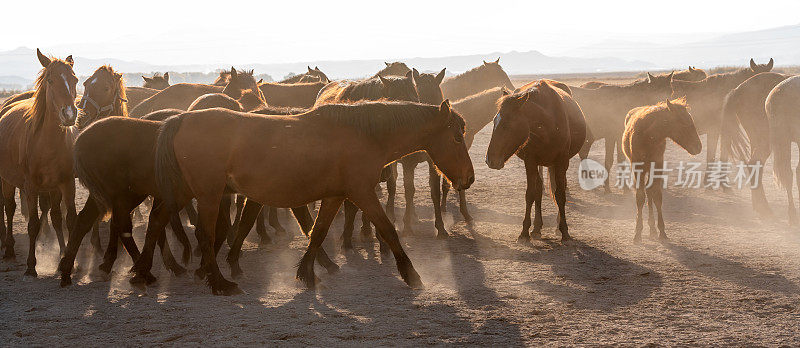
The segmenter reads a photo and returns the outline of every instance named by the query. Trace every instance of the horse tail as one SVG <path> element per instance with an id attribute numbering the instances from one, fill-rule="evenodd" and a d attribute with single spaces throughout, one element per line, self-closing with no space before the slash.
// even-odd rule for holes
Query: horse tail
<path id="1" fill-rule="evenodd" d="M 155 158 L 155 175 L 157 188 L 160 195 L 167 207 L 177 211 L 178 207 L 175 195 L 186 191 L 187 186 L 184 180 L 174 149 L 174 143 L 175 137 L 182 123 L 182 118 L 180 114 L 167 119 L 160 128 L 156 143 Z"/>
<path id="2" fill-rule="evenodd" d="M 791 168 L 791 135 L 790 126 L 786 125 L 783 115 L 777 115 L 777 111 L 767 98 L 766 109 L 770 123 L 771 134 L 770 139 L 770 143 L 774 157 L 773 170 L 774 176 L 779 187 L 784 188 L 791 188 L 793 184 L 793 174 Z"/>
<path id="3" fill-rule="evenodd" d="M 102 220 L 107 220 L 111 214 L 111 203 L 108 195 L 109 190 L 104 181 L 102 176 L 92 169 L 92 167 L 87 165 L 89 162 L 84 154 L 89 152 L 84 151 L 81 145 L 80 139 L 77 140 L 75 148 L 74 165 L 75 175 L 87 189 L 94 200 L 100 213 Z"/>
<path id="4" fill-rule="evenodd" d="M 738 100 L 736 90 L 732 90 L 726 97 L 723 104 L 722 115 L 722 120 L 720 136 L 721 152 L 721 158 L 726 160 L 727 154 L 736 160 L 744 160 L 749 152 L 750 144 L 749 139 L 743 130 L 737 115 Z"/>

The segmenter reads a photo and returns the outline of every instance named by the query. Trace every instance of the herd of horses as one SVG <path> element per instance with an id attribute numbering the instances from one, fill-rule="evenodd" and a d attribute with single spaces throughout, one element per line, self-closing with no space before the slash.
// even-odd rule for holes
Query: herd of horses
<path id="1" fill-rule="evenodd" d="M 470 223 L 465 192 L 476 180 L 468 151 L 476 134 L 493 120 L 491 139 L 486 152 L 486 165 L 499 170 L 515 154 L 524 161 L 527 181 L 526 210 L 519 242 L 541 237 L 542 219 L 543 167 L 547 167 L 562 240 L 570 240 L 566 218 L 567 172 L 572 156 L 586 158 L 594 140 L 605 139 L 605 167 L 610 170 L 616 159 L 662 165 L 667 137 L 694 156 L 703 150 L 699 134 L 708 134 L 708 162 L 715 161 L 717 142 L 722 143 L 720 157 L 763 162 L 774 152 L 775 175 L 788 194 L 790 223 L 798 224 L 792 196 L 791 143 L 800 141 L 796 119 L 800 93 L 800 78 L 771 72 L 774 61 L 759 66 L 751 58 L 750 66 L 735 72 L 708 76 L 697 68 L 643 79 L 623 86 L 593 81 L 577 87 L 544 78 L 516 88 L 496 60 L 447 79 L 443 68 L 439 73 L 422 73 L 399 62 L 389 63 L 371 78 L 353 81 L 332 81 L 317 67 L 275 84 L 254 80 L 253 71 L 225 70 L 213 84 L 169 84 L 169 73 L 144 78 L 144 87 L 125 87 L 121 74 L 108 65 L 99 67 L 84 83 L 83 94 L 79 97 L 72 56 L 59 60 L 36 51 L 42 68 L 33 90 L 6 99 L 0 110 L 0 174 L 5 221 L 0 225 L 3 259 L 15 259 L 13 226 L 18 188 L 27 222 L 29 245 L 26 275 L 36 277 L 36 239 L 49 215 L 63 255 L 58 267 L 62 286 L 69 286 L 78 248 L 91 229 L 93 250 L 101 253 L 98 222 L 110 216 L 109 239 L 99 270 L 110 273 L 121 243 L 133 260 L 131 283 L 147 285 L 157 281 L 151 270 L 156 245 L 168 270 L 177 275 L 187 271 L 173 255 L 164 232 L 168 225 L 183 248 L 180 259 L 185 266 L 191 259 L 192 249 L 181 215 L 185 213 L 194 226 L 201 262 L 194 276 L 205 278 L 214 294 L 230 295 L 241 291 L 221 274 L 216 258 L 226 240 L 231 248 L 227 255 L 233 277 L 240 276 L 239 257 L 243 241 L 254 225 L 263 243 L 269 243 L 265 220 L 280 234 L 277 208 L 290 208 L 309 243 L 297 269 L 297 278 L 313 289 L 318 281 L 314 273 L 315 261 L 332 274 L 339 269 L 322 246 L 332 222 L 344 204 L 343 250 L 351 249 L 356 211 L 362 210 L 362 235 L 371 235 L 373 225 L 383 259 L 393 256 L 401 278 L 412 288 L 424 285 L 402 246 L 394 224 L 397 165 L 402 164 L 406 205 L 402 230 L 410 234 L 418 219 L 414 205 L 414 170 L 419 163 L 427 163 L 437 236 L 448 237 L 442 218 L 449 189 L 457 190 L 461 215 Z M 666 238 L 661 208 L 661 185 L 637 185 L 635 242 L 641 240 L 643 204 L 648 201 L 650 236 Z M 133 221 L 146 200 L 150 206 L 144 245 L 140 251 L 133 238 Z M 761 185 L 752 190 L 753 207 L 761 214 L 770 214 Z M 75 203 L 75 177 L 88 189 L 89 197 L 79 213 Z M 376 186 L 385 181 L 387 191 L 385 207 L 379 200 Z M 646 182 L 650 165 L 637 180 Z"/>

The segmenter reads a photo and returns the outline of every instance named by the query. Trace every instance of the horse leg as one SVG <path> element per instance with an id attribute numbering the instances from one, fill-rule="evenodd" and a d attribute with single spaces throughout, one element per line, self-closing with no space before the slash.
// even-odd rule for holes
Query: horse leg
<path id="1" fill-rule="evenodd" d="M 224 236 L 227 231 L 227 228 L 218 233 L 217 228 L 226 225 L 226 216 L 220 216 L 220 213 L 229 212 L 230 204 L 229 195 L 224 194 L 221 187 L 218 192 L 207 193 L 197 197 L 198 207 L 198 227 L 200 246 L 202 253 L 202 264 L 201 268 L 205 273 L 207 277 L 207 282 L 214 295 L 231 295 L 241 293 L 241 291 L 236 283 L 228 281 L 220 272 L 216 259 L 216 253 L 217 245 L 221 245 L 222 241 L 216 241 L 218 236 Z"/>
<path id="2" fill-rule="evenodd" d="M 313 227 L 313 221 L 307 206 L 301 206 L 299 207 L 291 208 L 292 213 L 300 226 L 304 235 L 310 238 L 310 232 Z M 330 275 L 338 272 L 340 268 L 336 263 L 331 260 L 324 248 L 320 247 L 316 259 L 319 265 L 325 268 Z"/>
<path id="3" fill-rule="evenodd" d="M 579 151 L 579 158 L 582 160 L 588 158 L 588 155 L 593 144 L 595 140 L 593 135 L 587 128 L 587 132 L 585 140 L 583 145 Z"/>
<path id="4" fill-rule="evenodd" d="M 392 222 L 394 223 L 396 219 L 395 214 L 395 204 L 397 184 L 398 170 L 398 166 L 397 161 L 390 166 L 390 175 L 387 179 L 386 183 L 387 189 L 387 196 L 386 209 L 387 215 Z"/>
<path id="5" fill-rule="evenodd" d="M 754 210 L 760 215 L 768 217 L 772 216 L 772 213 L 765 195 L 763 184 L 762 175 L 763 166 L 770 155 L 769 149 L 763 150 L 763 147 L 759 147 L 758 149 L 754 150 L 750 160 L 747 165 L 751 168 L 756 165 L 762 166 L 758 170 L 755 180 L 756 180 L 756 187 L 751 189 L 751 198 Z"/>
<path id="6" fill-rule="evenodd" d="M 6 233 L 3 242 L 3 248 L 5 248 L 3 258 L 5 260 L 11 260 L 15 258 L 15 252 L 14 248 L 15 244 L 15 240 L 13 236 L 13 218 L 16 210 L 15 191 L 16 191 L 15 187 L 3 180 L 2 183 L 2 190 L 4 210 L 6 218 L 5 225 Z M 20 193 L 23 197 L 22 193 Z"/>
<path id="7" fill-rule="evenodd" d="M 559 211 L 558 216 L 558 227 L 562 237 L 562 242 L 571 240 L 572 238 L 568 232 L 568 225 L 566 221 L 566 214 L 565 210 L 566 198 L 566 192 L 567 182 L 566 175 L 568 164 L 568 163 L 561 163 L 549 168 L 548 173 L 551 184 L 551 190 Z"/>
<path id="8" fill-rule="evenodd" d="M 527 183 L 526 188 L 526 209 L 522 231 L 517 241 L 524 244 L 530 243 L 531 235 L 530 231 L 531 223 L 531 209 L 533 204 L 536 203 L 535 217 L 534 222 L 533 237 L 537 239 L 541 238 L 541 230 L 543 223 L 541 213 L 541 199 L 543 187 L 541 175 L 539 171 L 539 167 L 531 161 L 525 161 L 525 166 Z"/>
<path id="9" fill-rule="evenodd" d="M 314 272 L 314 264 L 317 254 L 322 248 L 322 243 L 325 239 L 330 226 L 344 200 L 342 197 L 327 198 L 322 200 L 311 234 L 307 250 L 299 263 L 296 278 L 304 283 L 308 289 L 314 289 L 318 280 Z M 378 203 L 379 208 L 381 203 Z M 374 189 L 372 191 L 374 196 Z"/>
<path id="10" fill-rule="evenodd" d="M 344 218 L 345 216 L 344 228 L 342 234 L 342 250 L 353 250 L 352 239 L 352 235 L 354 227 L 354 222 L 357 211 L 358 213 L 358 208 L 354 204 L 348 200 L 344 200 Z"/>
<path id="11" fill-rule="evenodd" d="M 76 221 L 76 225 L 70 233 L 69 238 L 65 252 L 59 263 L 58 269 L 61 273 L 61 281 L 60 285 L 63 287 L 72 284 L 71 279 L 71 274 L 77 254 L 83 239 L 90 229 L 100 217 L 100 211 L 91 193 L 83 208 L 78 215 Z"/>
<path id="12" fill-rule="evenodd" d="M 360 235 L 363 241 L 364 240 L 370 240 L 373 230 L 372 232 L 372 227 L 371 223 L 366 216 L 362 213 L 361 218 L 361 222 Z"/>
<path id="13" fill-rule="evenodd" d="M 472 223 L 473 219 L 471 215 L 468 210 L 468 207 L 466 197 L 466 190 L 457 190 L 459 197 L 459 208 L 462 215 L 467 223 Z M 443 178 L 444 181 L 448 181 L 447 180 Z"/>
<path id="14" fill-rule="evenodd" d="M 100 228 L 100 217 L 98 216 L 95 220 L 92 226 L 91 244 L 93 248 L 93 252 L 97 255 L 102 255 L 103 253 L 99 232 Z"/>
<path id="15" fill-rule="evenodd" d="M 60 188 L 62 199 L 66 207 L 66 216 L 67 230 L 71 232 L 74 227 L 77 215 L 77 211 L 75 201 L 75 183 L 74 179 L 68 179 L 66 183 L 60 186 Z"/>
<path id="16" fill-rule="evenodd" d="M 437 230 L 437 238 L 444 239 L 448 237 L 448 233 L 445 228 L 442 215 L 441 207 L 440 176 L 432 160 L 428 157 L 429 177 L 429 184 L 431 193 L 431 197 L 434 209 L 435 223 L 435 227 Z"/>
<path id="17" fill-rule="evenodd" d="M 51 206 L 49 214 L 59 244 L 60 256 L 63 256 L 66 248 L 65 239 L 63 233 L 62 219 L 61 210 L 61 196 L 58 191 L 54 191 L 49 193 L 49 202 Z"/>
<path id="18" fill-rule="evenodd" d="M 231 228 L 230 215 L 233 197 L 235 195 L 226 194 L 223 195 L 220 203 L 219 212 L 215 228 L 214 249 L 214 255 L 218 254 L 220 249 L 228 234 Z M 214 263 L 216 263 L 215 259 Z"/>
<path id="19" fill-rule="evenodd" d="M 378 199 L 374 192 L 366 188 L 355 193 L 349 197 L 361 208 L 363 213 L 367 214 L 370 221 L 374 223 L 381 237 L 389 246 L 395 258 L 397 267 L 401 276 L 406 283 L 413 288 L 422 288 L 423 284 L 418 274 L 415 270 L 410 260 L 402 247 L 393 224 L 389 220 L 382 208 Z"/>
<path id="20" fill-rule="evenodd" d="M 173 213 L 175 214 L 171 214 L 170 221 L 170 226 L 177 239 L 182 245 L 182 260 L 184 264 L 188 264 L 191 258 L 192 251 L 190 242 L 186 233 L 180 217 L 178 213 Z"/>
<path id="21" fill-rule="evenodd" d="M 609 137 L 606 137 L 604 142 L 605 144 L 605 168 L 610 177 L 610 175 L 614 161 L 614 156 L 615 144 L 614 140 Z M 611 193 L 610 185 L 610 180 L 606 180 L 604 184 L 604 193 Z"/>
<path id="22" fill-rule="evenodd" d="M 653 203 L 654 201 L 658 216 L 658 227 L 659 233 L 658 238 L 663 241 L 668 239 L 665 233 L 665 225 L 663 220 L 662 207 L 662 186 L 661 179 L 655 179 L 652 186 L 647 190 L 648 201 Z M 652 210 L 650 213 L 652 214 Z"/>
<path id="23" fill-rule="evenodd" d="M 148 222 L 144 246 L 140 256 L 134 265 L 131 271 L 134 275 L 129 282 L 133 284 L 151 284 L 156 281 L 156 277 L 151 274 L 152 263 L 154 250 L 158 240 L 164 232 L 165 227 L 169 220 L 172 214 L 178 213 L 169 210 L 161 199 L 154 199 Z M 197 230 L 196 234 L 201 233 Z"/>
<path id="24" fill-rule="evenodd" d="M 240 221 L 241 217 L 242 210 L 244 206 L 246 198 L 242 195 L 236 194 L 235 197 L 235 203 L 236 207 L 234 221 L 227 236 L 227 242 L 229 246 L 231 246 L 236 235 Z"/>
<path id="25" fill-rule="evenodd" d="M 451 186 L 450 183 L 447 179 L 443 177 L 442 179 L 441 186 L 442 197 L 441 202 L 441 211 L 446 213 L 447 209 L 447 197 Z"/>
<path id="26" fill-rule="evenodd" d="M 281 225 L 279 219 L 278 215 L 278 211 L 276 207 L 269 207 L 268 212 L 269 212 L 269 216 L 268 220 L 271 227 L 275 230 L 276 234 L 286 234 L 285 228 Z M 267 240 L 266 244 L 269 244 L 271 241 Z M 263 241 L 262 239 L 262 244 L 264 244 Z M 261 211 L 264 213 L 264 210 Z"/>
<path id="27" fill-rule="evenodd" d="M 239 259 L 243 242 L 249 233 L 254 222 L 256 222 L 257 217 L 262 212 L 263 208 L 261 204 L 251 200 L 247 200 L 242 210 L 240 223 L 238 227 L 237 233 L 235 238 L 226 257 L 226 260 L 230 266 L 232 278 L 238 278 L 243 273 L 239 264 Z"/>
<path id="28" fill-rule="evenodd" d="M 416 167 L 415 163 L 410 163 L 407 167 L 404 162 L 403 168 L 404 178 L 403 176 L 406 207 L 404 219 L 403 233 L 409 235 L 413 234 L 412 226 L 418 222 L 418 218 L 415 210 L 414 199 L 415 190 L 414 181 L 414 172 Z"/>
<path id="29" fill-rule="evenodd" d="M 184 212 L 185 211 L 190 223 L 194 226 L 197 226 L 198 222 L 198 218 L 197 211 L 195 208 L 194 203 L 190 201 L 184 208 Z"/>
<path id="30" fill-rule="evenodd" d="M 168 241 L 166 237 L 166 233 L 162 233 L 160 237 L 157 242 L 157 244 L 161 251 L 162 260 L 166 268 L 175 275 L 178 276 L 182 275 L 186 273 L 186 269 L 179 264 L 174 257 L 169 246 Z M 173 216 L 176 214 L 170 214 Z"/>
<path id="31" fill-rule="evenodd" d="M 35 254 L 36 244 L 37 238 L 41 228 L 40 221 L 38 214 L 38 192 L 30 187 L 26 187 L 24 194 L 26 195 L 29 218 L 27 226 L 27 230 L 29 238 L 29 249 L 27 259 L 27 269 L 24 275 L 28 276 L 37 277 L 37 272 L 35 268 L 37 262 Z"/>
<path id="32" fill-rule="evenodd" d="M 648 209 L 648 224 L 650 232 L 650 237 L 655 238 L 658 234 L 655 223 L 654 207 L 654 203 L 653 198 L 649 191 L 646 194 L 646 201 Z"/>
<path id="33" fill-rule="evenodd" d="M 634 243 L 641 243 L 641 233 L 643 229 L 643 208 L 645 201 L 646 197 L 645 188 L 644 173 L 641 173 L 637 179 L 636 188 L 636 206 L 637 210 Z"/>
<path id="34" fill-rule="evenodd" d="M 265 210 L 262 206 L 256 217 L 255 228 L 256 226 L 256 231 L 260 238 L 259 246 L 265 246 L 271 243 L 271 238 L 268 234 L 266 229 L 265 214 Z"/>
<path id="35" fill-rule="evenodd" d="M 98 267 L 103 272 L 107 274 L 111 273 L 113 266 L 118 254 L 119 234 L 120 230 L 119 223 L 119 217 L 113 216 L 119 212 L 116 213 L 112 207 L 112 215 L 109 228 L 109 239 L 102 262 Z"/>

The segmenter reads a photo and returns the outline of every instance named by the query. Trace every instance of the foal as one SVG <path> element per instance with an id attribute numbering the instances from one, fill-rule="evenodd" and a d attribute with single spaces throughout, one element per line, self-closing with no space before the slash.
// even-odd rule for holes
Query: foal
<path id="1" fill-rule="evenodd" d="M 684 99 L 672 100 L 667 100 L 656 105 L 639 107 L 633 109 L 628 112 L 625 123 L 625 130 L 622 137 L 623 152 L 631 164 L 642 165 L 642 172 L 635 176 L 637 213 L 634 242 L 639 243 L 641 239 L 641 232 L 643 228 L 642 213 L 645 197 L 648 201 L 650 236 L 655 238 L 656 232 L 653 211 L 654 203 L 658 214 L 658 222 L 659 238 L 663 240 L 667 239 L 664 229 L 664 223 L 662 213 L 662 188 L 665 184 L 661 176 L 650 178 L 651 170 L 662 170 L 664 164 L 663 160 L 667 138 L 671 139 L 693 156 L 700 153 L 702 149 L 702 144 L 694 124 L 692 117 L 688 111 Z"/>

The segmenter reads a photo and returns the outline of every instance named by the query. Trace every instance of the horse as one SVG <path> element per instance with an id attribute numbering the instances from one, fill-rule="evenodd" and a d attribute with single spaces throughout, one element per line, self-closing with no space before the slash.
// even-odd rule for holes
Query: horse
<path id="1" fill-rule="evenodd" d="M 451 100 L 458 100 L 494 87 L 504 87 L 512 91 L 515 89 L 512 82 L 499 63 L 500 57 L 492 62 L 483 61 L 483 64 L 477 67 L 458 75 L 445 79 L 441 85 L 442 92 L 444 97 Z"/>
<path id="2" fill-rule="evenodd" d="M 794 183 L 792 179 L 793 174 L 791 168 L 791 143 L 800 144 L 800 130 L 798 126 L 798 110 L 800 110 L 800 77 L 795 76 L 785 80 L 774 87 L 768 95 L 765 101 L 765 108 L 770 129 L 771 148 L 774 158 L 773 171 L 777 182 L 786 192 L 788 203 L 789 224 L 796 227 L 799 223 L 792 193 Z M 800 164 L 794 173 L 800 190 Z"/>
<path id="3" fill-rule="evenodd" d="M 331 82 L 321 82 L 299 83 L 288 84 L 282 83 L 263 83 L 259 84 L 259 88 L 262 92 L 267 103 L 271 106 L 307 108 L 313 106 L 321 89 L 322 89 Z"/>
<path id="4" fill-rule="evenodd" d="M 29 248 L 25 275 L 37 277 L 35 249 L 41 221 L 38 215 L 37 197 L 41 194 L 48 194 L 51 207 L 50 215 L 62 251 L 65 245 L 62 230 L 62 220 L 60 204 L 63 198 L 67 208 L 67 226 L 70 230 L 76 216 L 74 175 L 72 168 L 72 138 L 66 128 L 75 124 L 77 113 L 75 102 L 77 92 L 76 87 L 78 80 L 73 71 L 74 62 L 71 55 L 64 60 L 46 57 L 37 48 L 37 57 L 43 68 L 36 80 L 34 96 L 7 106 L 0 118 L 0 177 L 2 181 L 3 203 L 7 219 L 4 259 L 14 258 L 13 217 L 16 207 L 14 197 L 15 189 L 20 187 L 27 199 Z"/>
<path id="5" fill-rule="evenodd" d="M 537 81 L 527 89 L 502 97 L 498 102 L 499 109 L 495 117 L 492 134 L 486 155 L 486 163 L 490 169 L 502 169 L 510 157 L 515 154 L 524 161 L 527 179 L 526 200 L 526 210 L 522 231 L 517 241 L 525 244 L 530 243 L 531 235 L 535 238 L 541 238 L 542 219 L 541 202 L 543 183 L 538 167 L 547 166 L 549 172 L 551 191 L 558 208 L 558 226 L 563 241 L 570 240 L 565 212 L 566 194 L 566 175 L 570 158 L 577 154 L 583 144 L 586 133 L 586 123 L 580 107 L 566 91 L 554 86 L 548 81 Z M 528 232 L 531 225 L 531 204 L 536 204 L 533 232 Z"/>
<path id="6" fill-rule="evenodd" d="M 385 67 L 376 73 L 373 77 L 377 77 L 381 76 L 385 77 L 390 76 L 406 76 L 411 70 L 405 63 L 401 62 L 394 62 L 390 63 L 385 61 Z"/>
<path id="7" fill-rule="evenodd" d="M 669 96 L 671 92 L 670 83 L 673 73 L 662 76 L 657 76 L 647 73 L 647 78 L 622 85 L 604 85 L 594 89 L 571 87 L 573 97 L 580 106 L 585 116 L 587 126 L 591 133 L 591 137 L 586 137 L 583 147 L 579 153 L 581 159 L 587 158 L 592 145 L 597 139 L 605 139 L 605 170 L 610 174 L 614 160 L 614 152 L 616 147 L 618 163 L 624 160 L 619 142 L 624 129 L 624 117 L 629 110 L 635 107 L 652 104 Z M 611 192 L 610 182 L 606 181 L 604 187 L 606 193 Z"/>
<path id="8" fill-rule="evenodd" d="M 144 81 L 142 88 L 148 88 L 152 89 L 161 90 L 168 88 L 170 86 L 169 81 L 169 73 L 167 72 L 162 75 L 156 72 L 152 77 L 141 76 Z"/>
<path id="9" fill-rule="evenodd" d="M 722 110 L 725 97 L 729 92 L 747 79 L 759 73 L 771 71 L 775 61 L 771 58 L 767 64 L 756 64 L 752 58 L 750 62 L 750 66 L 734 72 L 712 75 L 703 80 L 694 82 L 690 81 L 671 81 L 673 99 L 685 97 L 688 105 L 691 109 L 695 124 L 699 132 L 707 135 L 707 163 L 715 162 L 720 133 L 720 127 L 722 123 Z"/>
<path id="10" fill-rule="evenodd" d="M 701 81 L 707 77 L 707 73 L 702 69 L 698 69 L 689 65 L 688 69 L 672 72 L 672 80 L 691 81 Z M 581 88 L 594 89 L 601 87 L 601 86 L 610 85 L 609 83 L 598 81 L 589 81 L 580 85 Z M 662 74 L 661 77 L 668 75 L 666 74 Z"/>
<path id="11" fill-rule="evenodd" d="M 231 70 L 227 70 L 224 69 L 220 70 L 218 75 L 212 83 L 213 86 L 218 86 L 223 87 L 227 85 L 229 81 L 231 74 Z"/>
<path id="12" fill-rule="evenodd" d="M 199 84 L 181 83 L 173 85 L 144 100 L 138 105 L 132 109 L 130 113 L 132 117 L 141 117 L 151 112 L 168 108 L 187 109 L 199 96 L 209 93 L 224 93 L 236 99 L 241 96 L 241 91 L 249 89 L 257 89 L 257 84 L 253 76 L 253 70 L 239 72 L 235 68 L 231 68 L 229 79 L 224 88 L 219 86 Z"/>
<path id="13" fill-rule="evenodd" d="M 331 80 L 317 67 L 312 69 L 309 65 L 307 68 L 309 70 L 305 73 L 296 75 L 286 78 L 278 83 L 285 84 L 303 83 L 312 82 L 320 82 L 327 83 Z"/>
<path id="14" fill-rule="evenodd" d="M 694 124 L 692 116 L 687 109 L 685 100 L 681 99 L 671 101 L 669 99 L 655 105 L 638 107 L 630 110 L 626 116 L 624 133 L 622 139 L 623 152 L 633 166 L 641 164 L 642 172 L 635 175 L 636 201 L 637 212 L 634 242 L 641 243 L 641 234 L 643 227 L 643 207 L 646 197 L 648 202 L 650 235 L 666 241 L 665 228 L 662 211 L 662 188 L 667 186 L 662 175 L 658 175 L 653 171 L 662 170 L 664 165 L 664 154 L 666 146 L 666 141 L 668 137 L 692 155 L 698 155 L 702 150 L 702 143 Z M 658 215 L 658 231 L 657 233 L 653 213 L 654 204 Z"/>
<path id="15" fill-rule="evenodd" d="M 721 146 L 721 160 L 726 161 L 730 155 L 736 160 L 745 161 L 750 168 L 755 165 L 764 165 L 771 154 L 770 145 L 770 129 L 764 105 L 768 94 L 776 85 L 790 77 L 786 75 L 772 72 L 764 72 L 751 77 L 729 92 L 724 101 L 720 140 Z M 762 216 L 772 216 L 762 185 L 762 175 L 757 175 L 755 188 L 751 188 L 751 199 L 754 210 Z M 742 131 L 746 132 L 746 136 Z"/>
<path id="16" fill-rule="evenodd" d="M 295 207 L 322 199 L 307 250 L 298 266 L 297 276 L 309 289 L 316 286 L 313 264 L 331 223 L 345 199 L 352 201 L 366 213 L 393 252 L 400 275 L 407 284 L 415 288 L 422 287 L 422 282 L 400 243 L 393 225 L 383 210 L 374 189 L 385 165 L 407 154 L 424 150 L 430 154 L 437 166 L 458 189 L 467 189 L 474 180 L 474 171 L 463 141 L 464 121 L 458 114 L 450 109 L 448 101 L 444 101 L 440 107 L 409 102 L 367 102 L 321 105 L 304 114 L 293 116 L 264 116 L 238 113 L 222 109 L 216 109 L 188 112 L 166 120 L 159 134 L 156 150 L 156 178 L 160 190 L 170 206 L 193 195 L 198 201 L 199 227 L 204 241 L 201 246 L 209 273 L 208 282 L 214 294 L 228 295 L 238 292 L 238 286 L 221 276 L 212 247 L 219 204 L 226 187 L 265 205 L 281 207 Z"/>
<path id="17" fill-rule="evenodd" d="M 491 122 L 497 110 L 497 101 L 503 96 L 510 94 L 508 90 L 503 87 L 496 87 L 454 102 L 451 107 L 460 114 L 464 119 L 466 124 L 465 131 L 465 142 L 468 149 L 470 149 L 475 136 L 485 125 Z M 473 220 L 467 209 L 467 205 L 465 191 L 458 191 L 459 197 L 459 205 L 460 211 L 465 220 L 469 222 Z M 442 180 L 441 193 L 442 193 L 441 206 L 441 212 L 447 212 L 446 203 L 450 185 L 447 180 Z"/>

